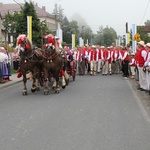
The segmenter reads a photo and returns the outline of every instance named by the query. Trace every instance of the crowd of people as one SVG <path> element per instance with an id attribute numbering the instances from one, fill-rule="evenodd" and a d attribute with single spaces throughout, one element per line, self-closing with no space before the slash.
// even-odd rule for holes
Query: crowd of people
<path id="1" fill-rule="evenodd" d="M 76 48 L 70 48 L 66 45 L 63 49 L 67 55 L 68 62 L 70 57 L 74 59 L 75 60 L 77 65 L 76 69 L 76 73 L 83 76 L 86 74 L 93 76 L 100 73 L 105 76 L 107 75 L 118 74 L 122 74 L 122 75 L 125 79 L 132 78 L 130 79 L 135 79 L 140 82 L 139 83 L 137 88 L 142 91 L 149 91 L 150 89 L 150 43 L 145 44 L 144 41 L 141 41 L 137 43 L 136 51 L 132 50 L 130 45 L 124 46 L 113 46 L 107 47 L 98 45 L 94 45 L 90 46 L 86 44 L 85 46 L 80 46 Z M 11 66 L 12 64 L 14 70 L 17 72 L 19 65 L 19 55 L 17 49 L 13 49 L 15 50 L 11 53 L 8 53 L 7 49 L 3 47 L 0 47 L 0 83 L 4 83 L 11 80 L 10 75 L 11 77 Z"/>
<path id="2" fill-rule="evenodd" d="M 14 49 L 12 53 L 8 52 L 8 50 L 4 47 L 0 47 L 0 84 L 4 84 L 3 83 L 13 80 L 11 79 L 12 71 L 12 67 L 13 65 L 13 69 L 17 72 L 17 70 L 19 66 L 19 57 L 16 49 Z"/>
<path id="3" fill-rule="evenodd" d="M 77 63 L 77 74 L 82 76 L 89 73 L 89 75 L 94 76 L 97 74 L 101 73 L 103 75 L 122 74 L 125 80 L 126 79 L 130 78 L 138 81 L 138 84 L 137 89 L 148 92 L 150 89 L 150 43 L 145 44 L 144 41 L 139 41 L 137 44 L 136 51 L 132 50 L 130 45 L 128 43 L 127 46 L 111 46 L 109 47 L 99 46 L 91 45 L 93 46 L 86 45 L 82 47 L 74 48 L 75 49 L 64 48 L 71 54 L 73 54 L 73 56 Z"/>

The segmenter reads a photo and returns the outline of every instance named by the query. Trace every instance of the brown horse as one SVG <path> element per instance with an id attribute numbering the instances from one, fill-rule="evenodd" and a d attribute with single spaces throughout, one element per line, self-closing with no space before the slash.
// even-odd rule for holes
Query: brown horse
<path id="1" fill-rule="evenodd" d="M 25 36 L 27 35 L 19 35 L 17 39 L 17 44 L 19 48 L 20 62 L 20 70 L 19 70 L 23 76 L 23 80 L 24 86 L 22 94 L 25 95 L 27 95 L 27 87 L 26 85 L 27 79 L 26 75 L 29 70 L 32 74 L 33 81 L 31 89 L 32 92 L 35 92 L 37 89 L 37 84 L 36 80 L 37 76 L 37 71 L 41 65 L 43 60 L 42 54 L 42 50 L 37 48 L 38 49 L 33 49 L 33 47 L 31 43 L 27 37 Z"/>
<path id="2" fill-rule="evenodd" d="M 48 84 L 49 73 L 50 74 L 52 74 L 52 76 L 56 82 L 54 83 L 56 83 L 54 88 L 55 92 L 55 93 L 59 93 L 60 89 L 59 88 L 59 81 L 60 73 L 62 69 L 63 65 L 63 60 L 60 53 L 59 52 L 55 37 L 51 34 L 46 37 L 46 38 L 44 50 L 44 56 L 43 54 L 44 60 L 45 61 L 41 64 L 43 64 L 44 78 L 45 83 L 44 94 L 48 94 L 50 90 Z"/>

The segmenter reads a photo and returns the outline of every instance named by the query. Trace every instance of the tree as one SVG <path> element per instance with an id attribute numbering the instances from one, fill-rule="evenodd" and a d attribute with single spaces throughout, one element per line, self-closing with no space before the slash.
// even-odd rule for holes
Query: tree
<path id="1" fill-rule="evenodd" d="M 58 19 L 61 23 L 64 17 L 63 12 L 63 8 L 62 10 L 61 5 L 58 6 L 57 2 L 54 6 L 53 13 L 52 14 L 56 17 L 54 18 Z"/>
<path id="2" fill-rule="evenodd" d="M 142 28 L 138 27 L 137 30 L 138 34 L 139 33 L 141 40 L 142 40 L 146 43 L 148 43 L 150 41 L 150 37 L 149 34 L 144 32 Z"/>
<path id="3" fill-rule="evenodd" d="M 65 43 L 70 44 L 72 43 L 71 33 L 72 35 L 70 23 L 68 19 L 66 18 L 68 17 L 64 17 L 63 22 L 62 20 L 62 24 L 63 38 L 63 42 L 67 42 Z"/>
<path id="4" fill-rule="evenodd" d="M 40 27 L 40 21 L 37 16 L 36 12 L 34 8 L 34 6 L 32 2 L 30 3 L 25 2 L 25 3 L 20 12 L 17 18 L 16 19 L 17 23 L 18 21 L 17 25 L 16 32 L 18 35 L 21 34 L 27 34 L 27 16 L 32 16 L 32 38 L 33 36 L 32 40 L 33 44 L 39 47 L 41 47 L 42 43 L 41 44 L 42 40 L 42 36 L 40 32 L 41 28 Z"/>
<path id="5" fill-rule="evenodd" d="M 145 26 L 150 26 L 150 20 L 146 20 L 148 21 L 144 22 Z"/>
<path id="6" fill-rule="evenodd" d="M 71 34 L 75 34 L 76 38 L 76 44 L 77 44 L 79 36 L 79 27 L 77 21 L 73 20 L 68 24 L 70 24 L 71 32 Z"/>
<path id="7" fill-rule="evenodd" d="M 113 28 L 109 27 L 111 28 L 107 27 L 103 29 L 102 25 L 101 27 L 100 27 L 98 32 L 99 36 L 96 36 L 100 39 L 95 41 L 97 45 L 98 44 L 100 45 L 109 46 L 113 44 L 111 43 L 114 43 L 117 38 L 117 36 L 116 32 Z"/>

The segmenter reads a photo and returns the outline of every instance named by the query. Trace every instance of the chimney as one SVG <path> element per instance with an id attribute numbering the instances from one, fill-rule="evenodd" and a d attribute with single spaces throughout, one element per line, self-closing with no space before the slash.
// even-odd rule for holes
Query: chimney
<path id="1" fill-rule="evenodd" d="M 42 6 L 42 10 L 46 11 L 46 7 L 44 6 Z"/>

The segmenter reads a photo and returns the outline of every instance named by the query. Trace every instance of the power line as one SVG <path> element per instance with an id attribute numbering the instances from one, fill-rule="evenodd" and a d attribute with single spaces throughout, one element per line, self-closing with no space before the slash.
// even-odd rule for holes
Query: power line
<path id="1" fill-rule="evenodd" d="M 147 4 L 147 7 L 146 8 L 143 16 L 140 23 L 141 24 L 146 14 L 150 1 L 150 0 L 149 0 Z"/>
<path id="2" fill-rule="evenodd" d="M 18 2 L 16 0 L 12 0 L 15 2 L 22 7 L 22 5 Z"/>

